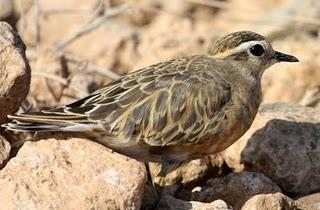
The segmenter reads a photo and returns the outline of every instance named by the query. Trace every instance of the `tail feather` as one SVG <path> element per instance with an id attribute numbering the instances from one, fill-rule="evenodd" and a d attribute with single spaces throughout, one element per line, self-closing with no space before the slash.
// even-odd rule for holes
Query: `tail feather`
<path id="1" fill-rule="evenodd" d="M 12 121 L 2 126 L 6 128 L 6 129 L 14 131 L 22 131 L 29 132 L 40 131 L 38 132 L 45 131 L 85 131 L 100 127 L 98 124 L 91 120 L 86 115 L 82 114 L 69 113 L 63 112 L 53 112 L 49 111 L 45 111 L 29 113 L 25 113 L 14 115 L 8 115 L 8 118 Z"/>
<path id="2" fill-rule="evenodd" d="M 14 115 L 8 115 L 8 118 L 12 120 L 23 122 L 33 122 L 38 123 L 42 122 L 44 123 L 48 122 L 52 123 L 56 122 L 59 123 L 64 123 L 62 122 L 69 123 L 71 122 L 76 123 L 89 123 L 88 119 L 86 116 L 70 115 L 61 115 L 55 114 L 57 115 L 51 114 L 47 114 L 42 112 L 39 112 L 35 113 L 26 113 Z"/>
<path id="3" fill-rule="evenodd" d="M 6 124 L 2 127 L 4 127 L 9 130 L 13 131 L 26 132 L 36 132 L 47 131 L 45 132 L 54 131 L 61 131 L 61 126 L 54 125 L 36 124 L 20 124 L 16 122 L 12 122 L 7 124 Z"/>

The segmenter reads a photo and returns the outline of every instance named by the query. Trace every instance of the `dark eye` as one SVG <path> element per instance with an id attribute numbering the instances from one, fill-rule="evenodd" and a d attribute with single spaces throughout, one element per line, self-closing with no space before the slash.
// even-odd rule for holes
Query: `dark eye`
<path id="1" fill-rule="evenodd" d="M 264 49 L 261 45 L 257 44 L 253 46 L 250 48 L 251 55 L 252 54 L 255 56 L 260 56 L 264 53 Z"/>

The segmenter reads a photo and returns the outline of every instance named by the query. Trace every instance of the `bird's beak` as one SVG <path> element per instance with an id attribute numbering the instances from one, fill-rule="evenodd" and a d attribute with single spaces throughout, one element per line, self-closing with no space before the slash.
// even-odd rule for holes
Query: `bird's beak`
<path id="1" fill-rule="evenodd" d="M 299 60 L 294 56 L 286 54 L 276 51 L 275 52 L 275 53 L 273 57 L 273 59 L 274 59 L 278 62 L 299 62 Z"/>

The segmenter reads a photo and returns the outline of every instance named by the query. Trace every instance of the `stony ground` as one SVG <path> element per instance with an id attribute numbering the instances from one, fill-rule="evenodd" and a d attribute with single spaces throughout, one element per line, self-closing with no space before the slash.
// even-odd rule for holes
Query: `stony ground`
<path id="1" fill-rule="evenodd" d="M 320 34 L 320 2 L 315 0 L 302 1 L 298 0 L 245 0 L 218 1 L 214 0 L 90 0 L 55 0 L 0 0 L 0 19 L 10 23 L 13 29 L 7 24 L 0 22 L 0 124 L 6 121 L 6 115 L 19 111 L 29 111 L 68 103 L 89 93 L 126 73 L 154 63 L 176 57 L 205 52 L 210 44 L 222 35 L 237 30 L 252 30 L 263 34 L 272 40 L 275 49 L 295 55 L 301 62 L 297 64 L 279 64 L 269 69 L 263 77 L 264 101 L 251 128 L 243 137 L 224 152 L 194 161 L 168 175 L 164 194 L 159 196 L 150 183 L 149 178 L 158 169 L 157 165 L 149 164 L 150 176 L 144 164 L 111 151 L 100 145 L 81 138 L 69 137 L 58 134 L 49 138 L 45 136 L 38 141 L 25 141 L 33 137 L 29 134 L 19 134 L 0 131 L 0 209 L 193 209 L 235 209 L 250 210 L 303 209 L 309 210 L 320 209 Z"/>

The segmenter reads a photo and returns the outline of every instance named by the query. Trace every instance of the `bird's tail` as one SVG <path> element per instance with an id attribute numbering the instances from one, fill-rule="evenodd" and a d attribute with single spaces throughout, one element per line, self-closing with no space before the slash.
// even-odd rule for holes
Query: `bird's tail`
<path id="1" fill-rule="evenodd" d="M 9 130 L 14 131 L 26 132 L 43 131 L 87 131 L 93 128 L 98 127 L 98 124 L 90 120 L 87 115 L 83 114 L 67 113 L 62 109 L 57 109 L 53 110 L 41 111 L 39 112 L 25 113 L 13 115 L 9 115 L 8 118 L 12 121 L 8 123 L 1 126 Z"/>

